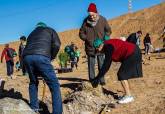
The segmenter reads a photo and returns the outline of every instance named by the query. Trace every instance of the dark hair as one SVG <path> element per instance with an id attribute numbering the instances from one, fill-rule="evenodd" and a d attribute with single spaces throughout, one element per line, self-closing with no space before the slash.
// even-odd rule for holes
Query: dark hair
<path id="1" fill-rule="evenodd" d="M 76 51 L 78 48 L 76 45 L 75 47 Z"/>
<path id="2" fill-rule="evenodd" d="M 146 36 L 149 36 L 151 34 L 147 33 Z"/>
<path id="3" fill-rule="evenodd" d="M 21 36 L 20 39 L 21 40 L 26 41 L 26 37 L 25 36 Z"/>
<path id="4" fill-rule="evenodd" d="M 139 34 L 142 34 L 142 31 L 140 30 L 136 32 Z"/>
<path id="5" fill-rule="evenodd" d="M 8 42 L 6 45 L 5 43 L 5 47 L 9 47 L 9 46 Z"/>

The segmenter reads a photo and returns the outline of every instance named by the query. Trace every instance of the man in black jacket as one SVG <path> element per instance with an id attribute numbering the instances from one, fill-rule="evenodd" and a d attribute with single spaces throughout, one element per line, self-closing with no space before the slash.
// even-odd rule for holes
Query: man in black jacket
<path id="1" fill-rule="evenodd" d="M 137 45 L 140 46 L 140 38 L 142 34 L 142 31 L 138 31 L 138 32 L 130 34 L 126 41 Z"/>
<path id="2" fill-rule="evenodd" d="M 150 54 L 151 48 L 152 50 L 151 41 L 150 34 L 148 33 L 147 32 L 146 36 L 145 36 L 143 41 L 145 49 L 145 54 Z"/>
<path id="3" fill-rule="evenodd" d="M 24 75 L 28 74 L 27 73 L 24 63 L 23 65 L 23 61 L 22 57 L 23 51 L 26 45 L 26 37 L 25 36 L 21 36 L 20 39 L 20 43 L 18 53 L 19 57 L 20 67 L 22 70 L 22 74 Z"/>
<path id="4" fill-rule="evenodd" d="M 43 77 L 47 84 L 50 90 L 52 95 L 53 113 L 54 114 L 62 114 L 62 101 L 61 97 L 60 86 L 52 65 L 51 64 L 51 60 L 55 59 L 56 56 L 60 48 L 61 43 L 57 33 L 51 28 L 47 27 L 45 23 L 40 22 L 39 24 L 38 22 L 36 29 L 31 32 L 27 39 L 27 43 L 25 48 L 23 52 L 23 60 L 27 69 L 29 75 L 30 81 L 29 87 L 30 103 L 31 108 L 35 110 L 36 111 L 38 111 L 39 107 L 38 98 L 37 99 L 38 87 L 38 82 L 39 84 L 37 77 L 39 75 Z"/>

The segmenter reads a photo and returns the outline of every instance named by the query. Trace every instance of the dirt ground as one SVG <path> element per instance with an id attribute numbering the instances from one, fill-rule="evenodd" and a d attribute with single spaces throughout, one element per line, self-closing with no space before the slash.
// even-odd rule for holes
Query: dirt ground
<path id="1" fill-rule="evenodd" d="M 143 56 L 144 61 L 143 68 L 143 78 L 130 80 L 132 94 L 135 96 L 135 101 L 129 104 L 122 105 L 120 104 L 116 104 L 114 108 L 112 108 L 110 112 L 102 111 L 102 113 L 100 114 L 165 114 L 165 54 L 164 52 L 159 55 L 160 54 L 151 54 L 150 57 L 150 61 L 148 56 Z M 19 71 L 15 71 L 14 74 L 16 77 L 16 79 L 8 79 L 6 75 L 6 67 L 4 63 L 0 65 L 0 77 L 5 80 L 4 90 L 0 93 L 1 97 L 9 97 L 22 99 L 26 101 L 30 100 L 29 99 L 28 90 L 28 83 L 29 81 L 28 76 L 22 76 L 22 73 Z M 78 69 L 74 69 L 74 71 L 70 73 L 67 73 L 57 74 L 61 87 L 61 91 L 63 100 L 65 100 L 66 96 L 71 93 L 77 90 L 78 85 L 82 83 L 83 82 L 88 80 L 87 63 L 85 58 L 81 58 Z M 106 85 L 103 87 L 106 89 L 106 93 L 114 98 L 114 102 L 116 102 L 115 96 L 122 95 L 123 93 L 120 83 L 117 79 L 116 73 L 120 65 L 119 63 L 113 63 L 109 71 L 106 75 L 105 77 L 106 81 Z M 48 87 L 46 90 L 46 94 L 43 101 L 45 106 L 47 105 L 49 109 L 45 108 L 43 109 L 51 111 L 51 97 Z M 39 99 L 42 100 L 43 90 L 43 83 L 44 82 L 40 81 L 39 88 Z M 43 114 L 47 114 L 49 112 L 43 112 Z M 69 111 L 68 114 L 70 114 Z"/>

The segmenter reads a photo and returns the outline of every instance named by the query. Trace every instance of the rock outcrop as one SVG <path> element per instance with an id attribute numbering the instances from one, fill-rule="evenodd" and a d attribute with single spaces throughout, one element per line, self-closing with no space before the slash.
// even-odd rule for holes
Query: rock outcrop
<path id="1" fill-rule="evenodd" d="M 26 104 L 23 100 L 19 99 L 5 98 L 1 99 L 0 100 L 0 114 L 37 114 L 33 111 L 32 110 L 27 104 L 27 102 Z"/>

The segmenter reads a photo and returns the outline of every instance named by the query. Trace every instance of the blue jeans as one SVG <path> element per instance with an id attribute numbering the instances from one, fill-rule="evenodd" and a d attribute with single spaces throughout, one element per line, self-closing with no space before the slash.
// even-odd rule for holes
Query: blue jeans
<path id="1" fill-rule="evenodd" d="M 13 74 L 14 64 L 13 60 L 8 60 L 10 61 L 6 61 L 7 73 L 8 76 L 11 76 Z"/>
<path id="2" fill-rule="evenodd" d="M 38 82 L 39 84 L 37 77 L 39 75 L 43 77 L 47 84 L 49 88 L 52 95 L 52 100 L 53 114 L 62 114 L 62 101 L 61 97 L 60 86 L 58 80 L 54 71 L 54 69 L 49 58 L 41 55 L 28 55 L 24 57 L 23 62 L 24 62 L 28 72 L 30 80 L 29 88 L 30 104 L 31 108 L 35 110 L 37 110 L 39 109 L 38 94 Z"/>

